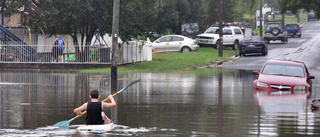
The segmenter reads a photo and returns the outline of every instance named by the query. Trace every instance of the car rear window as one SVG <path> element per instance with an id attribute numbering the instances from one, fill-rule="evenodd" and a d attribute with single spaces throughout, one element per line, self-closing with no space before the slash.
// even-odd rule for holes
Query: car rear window
<path id="1" fill-rule="evenodd" d="M 273 23 L 275 24 L 267 24 L 266 26 L 266 30 L 267 32 L 271 31 L 271 29 L 275 28 L 279 28 L 281 30 L 282 29 L 281 24 L 277 23 Z"/>
<path id="2" fill-rule="evenodd" d="M 299 25 L 297 24 L 288 24 L 287 23 L 286 28 L 299 28 Z"/>
<path id="3" fill-rule="evenodd" d="M 275 64 L 267 63 L 262 72 L 262 74 L 276 75 L 285 76 L 302 77 L 306 76 L 304 75 L 304 71 L 302 66 L 294 65 L 279 64 Z"/>

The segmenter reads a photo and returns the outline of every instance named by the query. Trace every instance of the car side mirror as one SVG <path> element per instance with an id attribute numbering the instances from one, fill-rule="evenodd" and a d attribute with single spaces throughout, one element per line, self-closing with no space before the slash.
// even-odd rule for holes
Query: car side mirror
<path id="1" fill-rule="evenodd" d="M 259 75 L 259 71 L 254 71 L 251 73 L 258 75 Z"/>
<path id="2" fill-rule="evenodd" d="M 310 76 L 309 74 L 308 79 L 315 79 L 315 76 L 311 75 Z"/>

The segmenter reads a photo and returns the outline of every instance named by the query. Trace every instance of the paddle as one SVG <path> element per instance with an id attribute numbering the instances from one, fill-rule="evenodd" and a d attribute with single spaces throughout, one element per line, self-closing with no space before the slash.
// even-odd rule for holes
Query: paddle
<path id="1" fill-rule="evenodd" d="M 78 115 L 73 118 L 69 120 L 59 122 L 52 126 L 68 127 L 71 122 L 75 119 L 76 119 L 81 116 L 81 115 Z M 140 79 L 138 80 L 137 80 L 131 83 L 117 92 L 112 95 L 113 96 L 115 96 L 123 91 L 134 84 L 142 80 Z M 106 98 L 106 99 L 101 102 L 104 102 L 106 101 L 110 98 Z M 83 114 L 82 115 L 83 115 L 87 112 L 85 111 L 81 113 Z"/>

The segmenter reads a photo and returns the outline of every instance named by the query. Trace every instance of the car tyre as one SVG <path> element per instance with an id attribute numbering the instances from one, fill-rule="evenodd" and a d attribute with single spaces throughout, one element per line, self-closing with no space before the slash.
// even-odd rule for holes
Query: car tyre
<path id="1" fill-rule="evenodd" d="M 190 52 L 192 50 L 190 48 L 185 46 L 186 47 L 182 47 L 181 52 L 183 53 Z"/>
<path id="2" fill-rule="evenodd" d="M 270 41 L 269 40 L 265 40 L 266 43 L 269 44 L 270 44 Z"/>
<path id="3" fill-rule="evenodd" d="M 237 41 L 235 41 L 232 48 L 234 49 L 232 50 L 237 50 L 239 47 L 239 42 Z"/>
<path id="4" fill-rule="evenodd" d="M 271 33 L 275 36 L 276 36 L 280 33 L 280 29 L 276 27 L 274 28 L 272 28 Z"/>
<path id="5" fill-rule="evenodd" d="M 262 54 L 264 56 L 265 56 L 269 53 L 268 52 L 267 48 L 265 48 Z"/>

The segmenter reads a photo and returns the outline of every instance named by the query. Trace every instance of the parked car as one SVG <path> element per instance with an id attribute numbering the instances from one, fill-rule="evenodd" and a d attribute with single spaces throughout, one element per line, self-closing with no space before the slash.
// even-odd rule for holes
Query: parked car
<path id="1" fill-rule="evenodd" d="M 239 27 L 226 25 L 226 26 L 223 27 L 223 46 L 230 46 L 235 50 L 239 48 L 239 44 L 243 39 L 244 36 L 242 31 Z M 213 26 L 215 27 L 210 27 L 202 34 L 197 35 L 197 41 L 200 46 L 203 45 L 216 46 L 218 43 L 220 39 L 219 38 L 219 27 Z"/>
<path id="2" fill-rule="evenodd" d="M 306 66 L 303 62 L 294 61 L 274 60 L 268 60 L 261 69 L 260 72 L 256 71 L 252 71 L 254 72 L 252 73 L 257 75 L 256 81 L 255 79 L 253 83 L 255 91 L 256 90 L 269 91 L 282 91 L 299 92 L 309 92 L 311 89 L 312 81 L 310 80 L 316 78 L 312 75 L 310 75 L 308 70 Z"/>
<path id="3" fill-rule="evenodd" d="M 317 19 L 316 15 L 314 11 L 310 11 L 308 15 L 308 21 L 313 20 L 318 20 L 318 17 Z"/>
<path id="4" fill-rule="evenodd" d="M 280 40 L 284 43 L 287 43 L 288 40 L 287 35 L 287 31 L 285 29 L 284 25 L 282 23 L 276 22 L 270 22 L 272 23 L 267 23 L 265 27 L 264 34 L 264 41 L 265 39 L 266 43 L 270 43 L 271 40 Z"/>
<path id="5" fill-rule="evenodd" d="M 245 36 L 245 37 L 241 43 L 239 49 L 239 55 L 242 56 L 242 55 L 245 56 L 246 54 L 255 53 L 261 53 L 263 55 L 267 55 L 268 53 L 268 49 L 267 45 L 261 38 L 261 36 Z"/>
<path id="6" fill-rule="evenodd" d="M 238 25 L 241 27 L 250 27 L 250 21 L 247 19 L 243 19 L 241 20 L 240 20 Z"/>
<path id="7" fill-rule="evenodd" d="M 196 40 L 180 35 L 166 35 L 159 38 L 152 43 L 152 48 L 153 52 L 162 51 L 167 52 L 171 51 L 178 52 L 185 52 L 196 51 L 199 49 L 199 45 L 197 45 Z"/>
<path id="8" fill-rule="evenodd" d="M 187 32 L 188 32 L 187 37 L 194 39 L 196 38 L 196 37 L 199 33 L 198 23 L 186 23 L 185 25 L 184 23 L 181 27 L 181 31 L 183 32 L 185 28 Z"/>
<path id="9" fill-rule="evenodd" d="M 301 28 L 303 28 L 299 26 L 301 25 L 294 23 L 290 24 L 286 24 L 285 27 L 285 28 L 287 32 L 287 35 L 292 37 L 296 36 L 301 37 Z"/>

